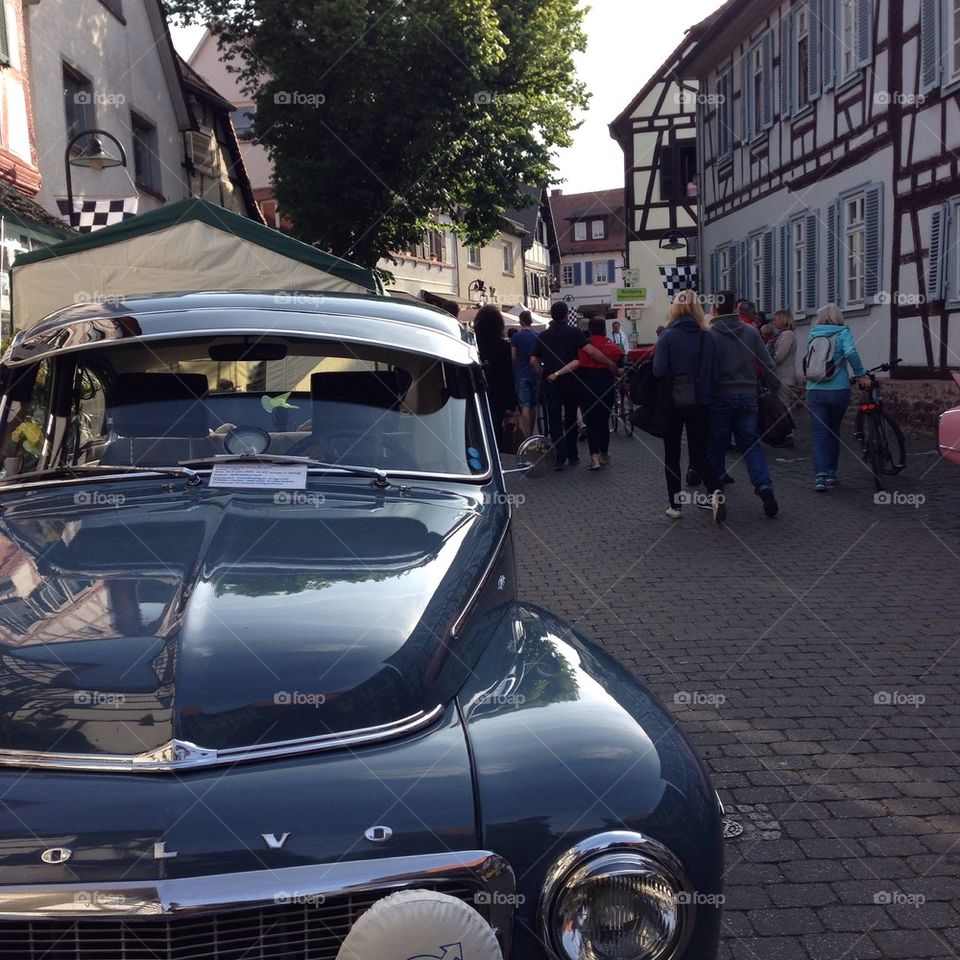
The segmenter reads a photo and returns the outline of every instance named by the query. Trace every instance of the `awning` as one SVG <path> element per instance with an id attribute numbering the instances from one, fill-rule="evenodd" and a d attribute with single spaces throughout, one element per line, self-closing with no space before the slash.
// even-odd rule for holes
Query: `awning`
<path id="1" fill-rule="evenodd" d="M 18 256 L 13 266 L 13 320 L 15 328 L 27 328 L 56 310 L 80 301 L 127 297 L 141 294 L 211 290 L 299 290 L 365 293 L 383 293 L 375 272 L 328 254 L 269 227 L 200 198 L 191 198 L 34 252 Z"/>

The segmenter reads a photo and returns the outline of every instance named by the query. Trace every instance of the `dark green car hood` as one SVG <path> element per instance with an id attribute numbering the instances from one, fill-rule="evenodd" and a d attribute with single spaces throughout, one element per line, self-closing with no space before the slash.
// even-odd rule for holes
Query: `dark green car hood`
<path id="1" fill-rule="evenodd" d="M 476 657 L 457 648 L 450 629 L 467 605 L 502 540 L 507 521 L 503 512 L 482 507 L 479 489 L 462 495 L 428 490 L 375 494 L 366 486 L 343 483 L 320 494 L 306 490 L 294 504 L 271 492 L 173 491 L 168 483 L 141 481 L 89 485 L 18 498 L 5 493 L 0 528 L 0 751 L 43 751 L 95 757 L 143 755 L 179 740 L 216 752 L 394 724 L 452 699 Z"/>

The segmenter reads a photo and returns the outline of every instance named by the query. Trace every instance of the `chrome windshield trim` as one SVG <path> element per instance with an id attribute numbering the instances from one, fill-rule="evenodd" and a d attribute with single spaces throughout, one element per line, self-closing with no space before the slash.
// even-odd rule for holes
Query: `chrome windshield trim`
<path id="1" fill-rule="evenodd" d="M 424 885 L 435 886 L 438 881 L 474 884 L 488 894 L 489 918 L 505 956 L 509 956 L 516 880 L 508 860 L 487 850 L 470 851 L 298 866 L 239 873 L 147 881 L 129 881 L 97 883 L 10 885 L 0 886 L 0 919 L 154 918 L 190 916 L 276 906 L 292 902 L 310 903 L 310 899 L 376 891 L 388 893 Z"/>
<path id="2" fill-rule="evenodd" d="M 0 750 L 0 766 L 65 769 L 81 771 L 135 773 L 181 772 L 196 768 L 282 758 L 378 743 L 408 735 L 428 727 L 440 717 L 444 709 L 441 704 L 428 711 L 422 711 L 397 721 L 372 727 L 307 738 L 219 750 L 206 748 L 186 741 L 172 740 L 156 750 L 136 755 L 97 755 L 13 750 Z"/>

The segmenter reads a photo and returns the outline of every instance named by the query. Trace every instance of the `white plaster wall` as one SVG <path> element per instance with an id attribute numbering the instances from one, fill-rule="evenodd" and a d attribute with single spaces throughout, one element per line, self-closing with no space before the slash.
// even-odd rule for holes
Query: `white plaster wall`
<path id="1" fill-rule="evenodd" d="M 189 196 L 184 172 L 182 139 L 171 95 L 145 9 L 145 0 L 124 0 L 125 25 L 97 0 L 47 0 L 24 8 L 38 158 L 44 185 L 38 199 L 51 213 L 59 214 L 55 200 L 66 196 L 64 153 L 67 140 L 62 85 L 63 60 L 92 80 L 95 97 L 96 124 L 119 138 L 128 154 L 129 171 L 119 167 L 98 172 L 74 168 L 75 197 L 114 199 L 134 195 L 133 176 L 131 109 L 157 126 L 162 188 L 167 203 Z M 141 194 L 140 212 L 161 205 L 152 196 Z M 104 148 L 116 150 L 107 140 Z"/>

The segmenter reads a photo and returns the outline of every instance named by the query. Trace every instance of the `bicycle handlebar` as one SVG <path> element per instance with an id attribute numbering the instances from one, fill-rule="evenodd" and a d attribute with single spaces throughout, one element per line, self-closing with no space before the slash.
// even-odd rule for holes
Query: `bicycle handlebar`
<path id="1" fill-rule="evenodd" d="M 875 379 L 876 372 L 888 372 L 894 367 L 903 362 L 902 358 L 898 358 L 892 361 L 883 363 L 865 371 L 863 375 Z M 851 377 L 851 384 L 861 378 L 857 377 Z"/>

